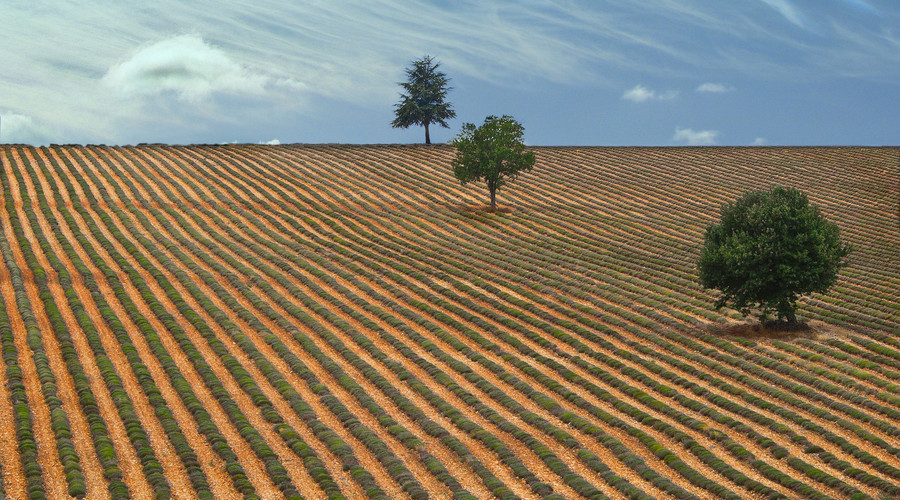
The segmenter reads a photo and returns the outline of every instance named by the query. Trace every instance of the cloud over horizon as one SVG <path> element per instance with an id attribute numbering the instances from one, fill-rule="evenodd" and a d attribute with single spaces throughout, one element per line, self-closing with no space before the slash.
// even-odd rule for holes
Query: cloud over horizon
<path id="1" fill-rule="evenodd" d="M 689 128 L 676 128 L 676 132 L 672 138 L 673 141 L 678 142 L 685 142 L 691 146 L 716 145 L 716 139 L 720 133 L 714 130 L 709 130 L 695 131 Z"/>
<path id="2" fill-rule="evenodd" d="M 8 112 L 2 112 L 0 115 L 0 143 L 17 144 L 44 144 L 49 143 L 55 135 L 50 128 L 40 123 L 35 121 L 32 117 L 16 113 Z"/>
<path id="3" fill-rule="evenodd" d="M 142 47 L 128 59 L 111 67 L 101 79 L 104 85 L 128 97 L 154 95 L 171 91 L 181 100 L 195 102 L 218 92 L 258 95 L 264 93 L 269 77 L 252 72 L 233 60 L 223 51 L 206 43 L 199 35 L 180 35 Z"/>

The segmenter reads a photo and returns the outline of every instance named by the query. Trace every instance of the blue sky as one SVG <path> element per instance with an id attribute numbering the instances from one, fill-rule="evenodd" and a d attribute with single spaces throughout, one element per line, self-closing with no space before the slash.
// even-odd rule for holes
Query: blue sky
<path id="1" fill-rule="evenodd" d="M 0 142 L 132 144 L 142 142 L 189 143 L 262 142 L 414 143 L 424 141 L 422 128 L 394 129 L 390 126 L 405 66 L 427 53 L 439 61 L 454 88 L 449 95 L 458 115 L 448 129 L 432 128 L 432 141 L 447 142 L 465 122 L 481 123 L 486 115 L 511 114 L 524 125 L 526 142 L 535 145 L 898 145 L 900 136 L 900 3 L 895 0 L 633 0 L 480 1 L 418 0 L 280 2 L 268 0 L 131 1 L 127 0 L 4 0 L 0 6 Z"/>

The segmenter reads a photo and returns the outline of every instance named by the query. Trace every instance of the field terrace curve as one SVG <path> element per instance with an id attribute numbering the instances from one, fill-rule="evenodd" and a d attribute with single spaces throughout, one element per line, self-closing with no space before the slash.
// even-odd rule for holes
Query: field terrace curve
<path id="1" fill-rule="evenodd" d="M 485 186 L 461 186 L 451 175 L 452 148 L 444 145 L 17 146 L 0 145 L 2 216 L 0 283 L 0 494 L 13 498 L 767 498 L 900 498 L 900 147 L 535 147 L 536 168 L 499 192 L 499 213 L 489 213 Z M 736 311 L 713 309 L 714 294 L 698 286 L 696 264 L 706 227 L 717 220 L 720 207 L 745 192 L 777 184 L 799 188 L 856 248 L 831 293 L 802 298 L 798 315 L 813 327 L 806 334 L 786 336 L 752 329 Z"/>

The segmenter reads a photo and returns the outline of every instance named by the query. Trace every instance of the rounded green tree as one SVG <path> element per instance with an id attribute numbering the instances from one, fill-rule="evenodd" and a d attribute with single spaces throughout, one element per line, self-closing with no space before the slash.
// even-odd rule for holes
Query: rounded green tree
<path id="1" fill-rule="evenodd" d="M 470 182 L 486 181 L 490 197 L 491 212 L 496 211 L 496 193 L 502 186 L 516 178 L 521 172 L 531 170 L 535 162 L 534 152 L 526 152 L 523 140 L 524 127 L 512 117 L 505 115 L 501 117 L 488 116 L 482 125 L 478 127 L 471 123 L 464 123 L 461 132 L 450 141 L 457 149 L 456 157 L 451 161 L 455 176 L 463 185 Z"/>
<path id="2" fill-rule="evenodd" d="M 840 240 L 838 227 L 821 216 L 817 207 L 810 204 L 803 193 L 793 188 L 775 187 L 769 190 L 750 192 L 735 202 L 725 205 L 721 211 L 721 223 L 709 226 L 705 234 L 705 244 L 698 263 L 700 283 L 706 288 L 721 290 L 721 296 L 716 303 L 717 309 L 729 304 L 746 316 L 755 308 L 764 322 L 773 311 L 780 322 L 796 323 L 796 302 L 800 296 L 813 292 L 824 293 L 834 284 L 839 269 L 846 265 L 851 247 Z"/>

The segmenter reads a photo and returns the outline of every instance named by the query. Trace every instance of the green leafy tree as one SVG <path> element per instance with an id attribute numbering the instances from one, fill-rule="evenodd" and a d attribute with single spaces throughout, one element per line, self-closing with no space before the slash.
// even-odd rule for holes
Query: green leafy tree
<path id="1" fill-rule="evenodd" d="M 486 181 L 490 195 L 491 212 L 496 211 L 496 193 L 500 188 L 516 178 L 522 172 L 531 170 L 535 162 L 534 152 L 526 152 L 522 137 L 525 128 L 511 117 L 505 115 L 501 117 L 488 116 L 479 128 L 471 123 L 464 123 L 461 132 L 450 141 L 457 149 L 456 157 L 452 161 L 455 177 L 462 183 Z"/>
<path id="2" fill-rule="evenodd" d="M 433 57 L 427 56 L 412 62 L 410 67 L 406 69 L 407 81 L 398 83 L 404 90 L 399 103 L 395 104 L 395 119 L 392 123 L 393 128 L 407 128 L 413 125 L 425 126 L 425 144 L 431 144 L 429 129 L 430 124 L 435 123 L 449 129 L 446 120 L 455 118 L 456 114 L 450 103 L 445 102 L 447 94 L 453 88 L 448 86 L 449 80 L 443 72 L 438 71 L 439 63 L 433 61 Z"/>
<path id="3" fill-rule="evenodd" d="M 846 258 L 852 248 L 840 241 L 838 227 L 821 216 L 817 207 L 810 204 L 804 194 L 793 188 L 774 187 L 769 190 L 750 192 L 735 202 L 725 205 L 721 211 L 721 222 L 708 227 L 698 266 L 700 282 L 704 287 L 721 290 L 721 296 L 715 305 L 717 309 L 729 304 L 747 316 L 753 308 L 760 311 L 760 319 L 764 321 L 774 311 L 778 320 L 796 324 L 796 302 L 800 296 L 813 292 L 824 293 L 834 284 L 839 270 L 847 264 Z"/>

